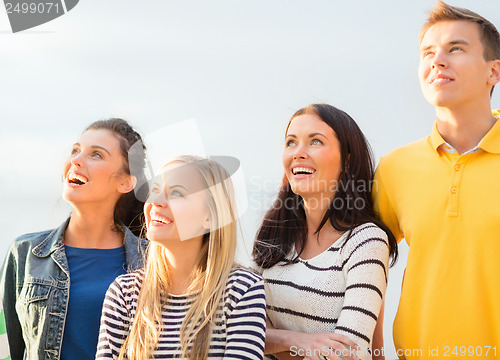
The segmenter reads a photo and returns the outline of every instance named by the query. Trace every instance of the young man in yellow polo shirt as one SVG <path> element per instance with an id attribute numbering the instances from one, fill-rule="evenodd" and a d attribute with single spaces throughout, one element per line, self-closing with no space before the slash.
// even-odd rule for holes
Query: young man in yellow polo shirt
<path id="1" fill-rule="evenodd" d="M 500 122 L 496 117 L 500 112 L 491 110 L 490 98 L 493 87 L 500 81 L 500 36 L 494 25 L 476 13 L 439 2 L 431 12 L 420 33 L 420 53 L 419 78 L 424 96 L 436 109 L 436 120 L 431 136 L 393 151 L 381 158 L 375 177 L 374 198 L 376 211 L 390 228 L 398 240 L 405 238 L 410 247 L 400 302 L 394 325 L 394 340 L 398 355 L 402 359 L 487 359 L 500 358 L 500 207 Z"/>

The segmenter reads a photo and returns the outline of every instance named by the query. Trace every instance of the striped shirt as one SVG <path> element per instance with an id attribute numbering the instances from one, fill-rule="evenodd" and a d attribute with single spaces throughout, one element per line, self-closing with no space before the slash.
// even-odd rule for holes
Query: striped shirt
<path id="1" fill-rule="evenodd" d="M 299 259 L 291 264 L 283 266 L 286 262 L 282 262 L 262 272 L 269 286 L 267 297 L 268 316 L 275 328 L 300 331 L 307 333 L 337 333 L 349 337 L 360 347 L 359 358 L 370 359 L 369 349 L 387 285 L 387 274 L 389 255 L 389 247 L 386 233 L 372 223 L 366 223 L 354 229 L 351 236 L 348 240 L 346 231 L 333 245 L 323 252 L 308 260 Z M 289 259 L 295 258 L 297 254 L 295 250 L 290 254 Z"/>
<path id="2" fill-rule="evenodd" d="M 265 292 L 263 279 L 258 275 L 243 268 L 236 268 L 231 273 L 228 280 L 224 297 L 219 306 L 211 339 L 208 359 L 262 359 L 264 352 L 266 314 L 265 303 Z M 116 359 L 123 343 L 129 332 L 136 310 L 138 294 L 143 280 L 143 272 L 136 272 L 120 276 L 113 282 L 108 290 L 104 301 L 96 359 Z M 163 323 L 161 328 L 159 342 L 153 353 L 153 359 L 168 359 L 180 357 L 180 326 L 198 292 L 186 295 L 169 295 L 162 313 Z"/>

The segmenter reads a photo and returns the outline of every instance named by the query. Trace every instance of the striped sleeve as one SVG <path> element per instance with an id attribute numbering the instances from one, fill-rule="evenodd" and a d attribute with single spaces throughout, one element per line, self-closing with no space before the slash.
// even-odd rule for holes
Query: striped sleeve
<path id="1" fill-rule="evenodd" d="M 389 248 L 387 236 L 380 228 L 372 225 L 366 227 L 348 241 L 349 247 L 346 252 L 347 258 L 343 271 L 346 278 L 346 284 L 345 297 L 335 331 L 352 339 L 360 348 L 359 358 L 364 359 L 372 359 L 367 350 L 371 348 L 372 338 L 387 286 L 387 273 L 389 257 Z"/>
<path id="2" fill-rule="evenodd" d="M 227 343 L 223 359 L 263 359 L 264 353 L 265 334 L 266 324 L 266 307 L 264 283 L 263 279 L 259 276 L 248 271 L 241 271 L 237 280 L 233 285 L 231 293 L 239 294 L 237 302 L 233 302 L 231 311 L 227 320 Z"/>
<path id="3" fill-rule="evenodd" d="M 130 321 L 122 288 L 118 278 L 110 286 L 106 294 L 103 305 L 96 358 L 97 359 L 117 359 L 122 345 L 125 341 L 128 332 Z"/>

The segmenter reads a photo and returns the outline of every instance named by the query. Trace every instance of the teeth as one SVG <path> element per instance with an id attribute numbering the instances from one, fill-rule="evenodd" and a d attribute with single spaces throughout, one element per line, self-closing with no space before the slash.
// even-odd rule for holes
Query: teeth
<path id="1" fill-rule="evenodd" d="M 159 216 L 155 214 L 154 213 L 151 217 L 152 222 L 153 221 L 156 221 L 164 224 L 168 224 L 172 222 L 172 221 L 166 218 Z"/>
<path id="2" fill-rule="evenodd" d="M 79 181 L 84 184 L 88 181 L 87 180 L 85 177 L 72 173 L 71 173 L 68 178 L 70 181 L 74 181 L 75 180 Z"/>
<path id="3" fill-rule="evenodd" d="M 451 79 L 443 78 L 438 78 L 434 79 L 431 83 L 442 83 L 446 82 L 451 81 Z"/>
<path id="4" fill-rule="evenodd" d="M 297 167 L 292 169 L 292 172 L 294 175 L 300 172 L 303 172 L 311 174 L 315 172 L 315 170 L 309 168 L 301 167 Z"/>

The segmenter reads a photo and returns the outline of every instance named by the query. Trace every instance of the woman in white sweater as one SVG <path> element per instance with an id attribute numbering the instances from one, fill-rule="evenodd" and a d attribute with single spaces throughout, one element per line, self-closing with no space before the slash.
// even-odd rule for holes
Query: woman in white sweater
<path id="1" fill-rule="evenodd" d="M 263 280 L 260 276 L 238 266 L 234 262 L 236 243 L 236 220 L 232 184 L 229 174 L 224 167 L 212 159 L 184 156 L 167 163 L 162 169 L 162 173 L 152 181 L 150 195 L 144 207 L 148 238 L 151 242 L 146 266 L 144 270 L 120 276 L 110 287 L 104 301 L 96 359 L 124 359 L 133 360 L 183 358 L 194 359 L 262 359 L 264 352 L 265 324 L 265 294 Z M 224 157 L 233 162 L 238 160 Z"/>
<path id="2" fill-rule="evenodd" d="M 371 188 L 373 184 L 373 162 L 369 146 L 360 129 L 348 114 L 328 104 L 313 104 L 296 112 L 292 117 L 286 129 L 283 162 L 285 173 L 277 199 L 265 216 L 258 232 L 253 252 L 255 262 L 261 269 L 270 289 L 267 299 L 268 329 L 266 335 L 266 352 L 282 359 L 295 356 L 313 359 L 371 359 L 373 337 L 386 289 L 389 257 L 397 258 L 397 246 L 394 236 L 374 215 L 371 198 Z"/>

